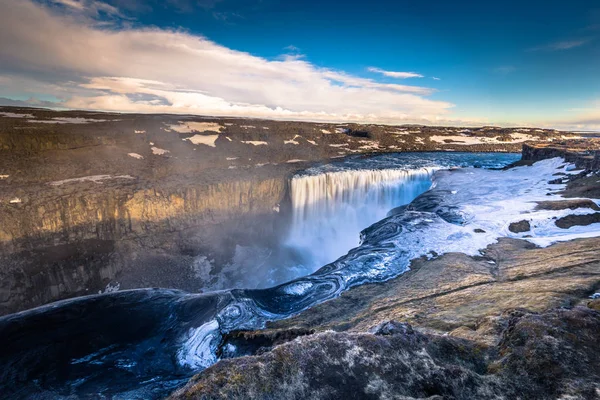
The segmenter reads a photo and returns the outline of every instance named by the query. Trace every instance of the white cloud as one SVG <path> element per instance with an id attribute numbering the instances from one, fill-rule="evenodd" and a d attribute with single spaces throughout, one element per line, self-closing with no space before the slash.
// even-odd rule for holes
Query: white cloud
<path id="1" fill-rule="evenodd" d="M 438 81 L 442 79 L 438 77 L 432 77 L 432 79 Z"/>
<path id="2" fill-rule="evenodd" d="M 152 28 L 138 29 L 101 29 L 89 15 L 60 13 L 29 0 L 5 0 L 0 3 L 0 73 L 9 78 L 4 86 L 0 78 L 0 95 L 4 87 L 15 86 L 17 82 L 29 83 L 20 87 L 35 87 L 37 94 L 52 95 L 64 100 L 59 104 L 64 107 L 116 111 L 207 114 L 307 120 L 397 123 L 409 122 L 432 123 L 465 123 L 451 117 L 452 103 L 426 98 L 434 90 L 424 87 L 384 83 L 317 66 L 296 57 L 270 60 L 221 46 L 205 38 L 178 31 L 170 31 Z M 16 80 L 10 79 L 9 71 L 21 71 Z"/>
<path id="3" fill-rule="evenodd" d="M 552 126 L 560 129 L 575 130 L 589 130 L 600 131 L 600 100 L 593 101 L 589 107 L 583 108 L 580 110 L 571 110 L 577 112 L 577 115 L 569 118 L 565 118 L 549 122 Z"/>
<path id="4" fill-rule="evenodd" d="M 85 9 L 85 5 L 81 2 L 76 0 L 52 0 L 53 2 L 54 3 L 73 8 L 81 11 Z"/>
<path id="5" fill-rule="evenodd" d="M 114 17 L 124 17 L 116 7 L 104 2 L 96 0 L 47 0 L 50 4 L 64 7 L 66 12 L 86 15 L 93 18 L 97 18 L 102 14 Z"/>
<path id="6" fill-rule="evenodd" d="M 559 41 L 545 45 L 531 48 L 529 51 L 560 51 L 567 50 L 579 47 L 584 45 L 591 41 L 588 37 L 587 39 L 580 39 Z"/>
<path id="7" fill-rule="evenodd" d="M 423 75 L 417 73 L 411 72 L 405 72 L 389 71 L 374 67 L 370 67 L 369 66 L 368 71 L 375 73 L 378 73 L 388 77 L 403 79 L 412 78 L 423 78 Z"/>

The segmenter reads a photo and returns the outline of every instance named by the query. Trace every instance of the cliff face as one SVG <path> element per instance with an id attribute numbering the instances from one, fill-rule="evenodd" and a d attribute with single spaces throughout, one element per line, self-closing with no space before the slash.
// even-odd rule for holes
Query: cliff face
<path id="1" fill-rule="evenodd" d="M 579 168 L 590 170 L 600 170 L 600 139 L 587 139 L 585 140 L 571 140 L 554 143 L 534 144 L 524 144 L 522 151 L 522 159 L 525 161 L 538 161 L 544 159 L 556 157 L 563 157 L 567 162 L 574 163 Z"/>
<path id="2" fill-rule="evenodd" d="M 5 314 L 70 296 L 93 293 L 104 290 L 109 282 L 125 280 L 131 286 L 142 285 L 142 279 L 153 285 L 171 285 L 197 291 L 203 285 L 190 268 L 195 256 L 199 254 L 224 259 L 231 255 L 237 243 L 267 243 L 279 232 L 286 215 L 275 212 L 285 200 L 287 179 L 284 175 L 277 178 L 234 180 L 222 183 L 153 188 L 138 188 L 135 184 L 114 186 L 85 183 L 69 194 L 50 187 L 36 196 L 24 196 L 21 203 L 0 205 L 0 237 L 2 252 L 0 267 L 0 310 Z M 168 271 L 173 274 L 172 278 L 160 277 Z"/>
<path id="3" fill-rule="evenodd" d="M 0 228 L 0 240 L 5 252 L 34 249 L 39 246 L 68 244 L 79 240 L 115 240 L 141 238 L 159 232 L 176 232 L 196 226 L 217 223 L 224 218 L 233 218 L 249 214 L 259 215 L 273 213 L 273 208 L 282 201 L 286 191 L 286 177 L 282 176 L 278 178 L 256 179 L 210 184 L 189 185 L 184 187 L 137 188 L 131 185 L 95 187 L 94 183 L 83 184 L 88 187 L 66 194 L 49 187 L 42 193 L 20 199 L 26 203 L 0 204 L 0 219 L 4 222 Z"/>
<path id="4" fill-rule="evenodd" d="M 392 127 L 383 125 L 323 124 L 162 115 L 147 115 L 49 111 L 40 109 L 1 108 L 13 117 L 0 117 L 0 314 L 6 314 L 60 299 L 109 289 L 119 284 L 124 288 L 155 286 L 179 288 L 194 291 L 202 290 L 207 271 L 193 270 L 196 257 L 206 257 L 204 268 L 218 269 L 229 262 L 236 246 L 271 243 L 281 237 L 288 216 L 286 208 L 287 177 L 294 171 L 324 160 L 356 154 L 382 152 L 443 150 L 466 151 L 518 151 L 523 141 L 543 142 L 567 134 L 550 130 L 508 129 L 489 127 L 469 129 L 415 126 Z"/>

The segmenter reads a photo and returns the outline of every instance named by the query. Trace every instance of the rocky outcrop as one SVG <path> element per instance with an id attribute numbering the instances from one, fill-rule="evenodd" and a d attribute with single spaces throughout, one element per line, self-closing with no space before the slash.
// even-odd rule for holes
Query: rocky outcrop
<path id="1" fill-rule="evenodd" d="M 511 223 L 508 228 L 510 232 L 517 233 L 527 232 L 531 229 L 529 221 L 526 220 L 522 220 L 522 221 Z"/>
<path id="2" fill-rule="evenodd" d="M 270 399 L 275 398 L 298 399 L 309 397 L 315 399 L 421 399 L 526 398 L 530 399 L 573 398 L 589 399 L 598 397 L 600 390 L 600 349 L 597 345 L 597 333 L 600 328 L 600 313 L 584 307 L 569 310 L 561 309 L 539 314 L 516 310 L 502 314 L 497 323 L 503 327 L 499 343 L 492 346 L 485 346 L 471 340 L 415 332 L 409 325 L 389 321 L 372 333 L 350 333 L 328 332 L 301 338 L 277 347 L 263 355 L 222 361 L 191 380 L 186 387 L 173 394 L 170 399 Z"/>
<path id="3" fill-rule="evenodd" d="M 562 157 L 568 162 L 573 163 L 579 168 L 589 170 L 600 170 L 600 139 L 588 138 L 589 139 L 571 140 L 549 143 L 527 144 L 523 144 L 522 155 L 522 161 L 538 161 L 544 159 L 556 157 Z"/>
<path id="4" fill-rule="evenodd" d="M 344 293 L 338 298 L 314 307 L 293 318 L 268 324 L 269 329 L 303 328 L 318 331 L 330 329 L 337 331 L 365 331 L 373 326 L 390 319 L 406 322 L 420 329 L 469 338 L 477 337 L 480 342 L 493 343 L 498 340 L 496 331 L 489 326 L 488 316 L 498 315 L 508 309 L 523 308 L 538 312 L 562 306 L 574 306 L 584 298 L 595 292 L 600 285 L 600 252 L 597 239 L 591 238 L 556 244 L 546 248 L 537 248 L 524 240 L 504 239 L 486 249 L 483 257 L 472 257 L 457 253 L 445 254 L 433 260 L 419 259 L 413 261 L 409 272 L 382 284 L 369 284 L 354 288 Z"/>

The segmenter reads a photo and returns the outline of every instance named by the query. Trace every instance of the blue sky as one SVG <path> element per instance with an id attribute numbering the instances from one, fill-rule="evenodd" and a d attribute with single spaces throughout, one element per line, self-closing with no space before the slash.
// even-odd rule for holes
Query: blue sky
<path id="1" fill-rule="evenodd" d="M 201 0 L 140 1 L 136 0 L 5 0 L 0 6 L 0 36 L 4 38 L 0 52 L 0 97 L 59 107 L 121 111 L 164 112 L 251 116 L 271 118 L 396 123 L 536 125 L 598 130 L 600 124 L 600 3 L 596 1 L 512 1 L 494 2 L 472 1 L 357 1 Z"/>

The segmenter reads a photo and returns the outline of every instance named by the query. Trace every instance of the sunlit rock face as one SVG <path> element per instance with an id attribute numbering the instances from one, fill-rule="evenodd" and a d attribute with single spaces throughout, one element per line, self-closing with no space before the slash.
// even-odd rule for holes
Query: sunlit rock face
<path id="1" fill-rule="evenodd" d="M 150 286 L 178 287 L 192 291 L 201 290 L 203 283 L 195 278 L 196 272 L 192 267 L 195 254 L 203 253 L 212 259 L 232 253 L 237 242 L 227 243 L 227 237 L 234 236 L 240 244 L 252 236 L 260 236 L 266 243 L 278 230 L 279 214 L 273 211 L 274 207 L 282 202 L 286 193 L 286 177 L 282 176 L 276 178 L 235 180 L 211 184 L 192 184 L 165 186 L 144 189 L 129 181 L 113 186 L 109 180 L 100 184 L 88 181 L 70 182 L 59 185 L 47 185 L 37 197 L 27 196 L 25 205 L 0 206 L 0 237 L 2 252 L 0 273 L 3 278 L 0 284 L 0 312 L 4 314 L 28 308 L 66 297 L 95 293 L 119 282 L 122 288 Z"/>

